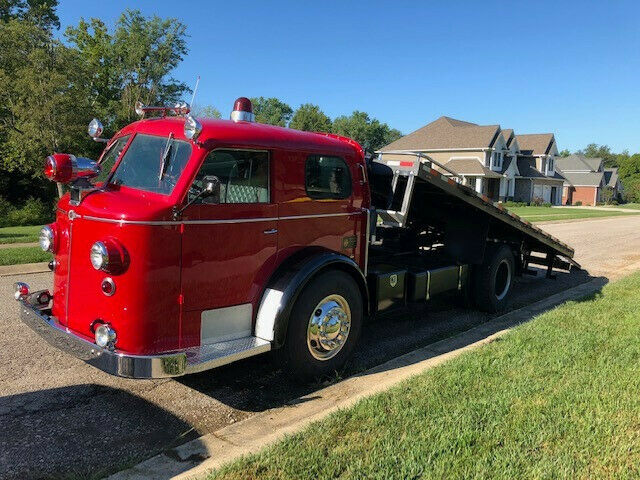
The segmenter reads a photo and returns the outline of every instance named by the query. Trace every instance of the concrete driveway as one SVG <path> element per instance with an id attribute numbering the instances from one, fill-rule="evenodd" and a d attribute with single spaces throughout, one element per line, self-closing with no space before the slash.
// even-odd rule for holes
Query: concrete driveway
<path id="1" fill-rule="evenodd" d="M 18 321 L 16 304 L 12 299 L 12 284 L 17 277 L 0 278 L 0 401 L 0 478 L 100 477 L 128 466 L 163 450 L 270 408 L 297 403 L 301 396 L 310 396 L 320 385 L 300 386 L 291 382 L 268 361 L 269 355 L 253 358 L 215 370 L 175 380 L 147 381 L 114 378 L 52 348 Z M 359 346 L 344 375 L 352 374 L 482 323 L 490 317 L 485 314 L 452 306 L 454 298 L 410 312 L 382 318 L 366 327 Z M 621 272 L 640 267 L 640 217 L 618 217 L 575 223 L 543 226 L 554 235 L 576 247 L 578 261 L 598 275 L 616 277 Z M 543 276 L 522 278 L 516 287 L 512 308 L 517 308 L 592 278 L 585 272 L 558 275 L 558 280 L 547 280 Z M 26 279 L 34 288 L 50 288 L 51 274 L 33 274 Z"/>

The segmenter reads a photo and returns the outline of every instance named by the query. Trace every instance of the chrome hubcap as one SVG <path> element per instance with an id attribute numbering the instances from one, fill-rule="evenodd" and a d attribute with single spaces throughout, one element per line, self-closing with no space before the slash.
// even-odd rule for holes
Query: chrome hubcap
<path id="1" fill-rule="evenodd" d="M 335 356 L 342 348 L 346 342 L 350 330 L 351 322 L 351 314 L 349 306 L 346 300 L 340 295 L 334 294 L 326 297 L 318 303 L 310 317 L 307 333 L 307 344 L 310 352 L 314 358 L 322 361 L 327 360 Z"/>

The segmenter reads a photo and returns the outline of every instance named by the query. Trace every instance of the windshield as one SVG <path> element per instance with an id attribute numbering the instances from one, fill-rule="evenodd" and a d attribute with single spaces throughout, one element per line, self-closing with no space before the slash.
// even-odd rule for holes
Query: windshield
<path id="1" fill-rule="evenodd" d="M 171 193 L 183 170 L 191 154 L 191 146 L 188 142 L 176 140 L 172 137 L 165 137 L 137 134 L 132 141 L 110 180 L 111 184 L 125 186 L 166 195 Z"/>
<path id="2" fill-rule="evenodd" d="M 115 140 L 104 154 L 100 162 L 101 171 L 99 175 L 91 180 L 93 184 L 105 182 L 110 174 L 113 167 L 123 150 L 131 135 L 126 135 Z"/>

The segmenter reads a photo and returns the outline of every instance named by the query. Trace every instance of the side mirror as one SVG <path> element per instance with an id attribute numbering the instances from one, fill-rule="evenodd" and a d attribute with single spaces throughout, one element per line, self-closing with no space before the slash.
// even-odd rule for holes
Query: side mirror
<path id="1" fill-rule="evenodd" d="M 200 196 L 202 198 L 209 198 L 213 197 L 214 202 L 218 204 L 220 197 L 221 184 L 219 178 L 216 176 L 205 176 L 203 179 L 203 185 L 202 190 Z"/>
<path id="2" fill-rule="evenodd" d="M 94 141 L 98 142 L 107 143 L 109 139 L 104 139 L 100 138 L 103 132 L 104 128 L 101 122 L 96 118 L 95 118 L 89 123 L 87 133 L 91 136 Z"/>
<path id="3" fill-rule="evenodd" d="M 198 193 L 181 208 L 174 206 L 173 209 L 173 216 L 174 220 L 178 220 L 184 210 L 194 203 L 198 198 L 213 198 L 212 203 L 219 203 L 220 199 L 221 183 L 217 176 L 205 176 L 203 179 L 203 187 Z"/>

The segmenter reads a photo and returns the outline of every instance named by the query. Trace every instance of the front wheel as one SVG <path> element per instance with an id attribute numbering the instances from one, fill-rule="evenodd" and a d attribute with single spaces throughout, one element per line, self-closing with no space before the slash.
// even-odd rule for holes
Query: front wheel
<path id="1" fill-rule="evenodd" d="M 352 277 L 342 271 L 331 271 L 319 275 L 307 284 L 292 308 L 285 343 L 278 353 L 279 360 L 284 368 L 295 377 L 305 381 L 331 374 L 341 369 L 351 354 L 360 335 L 363 316 L 363 304 L 360 290 Z"/>

